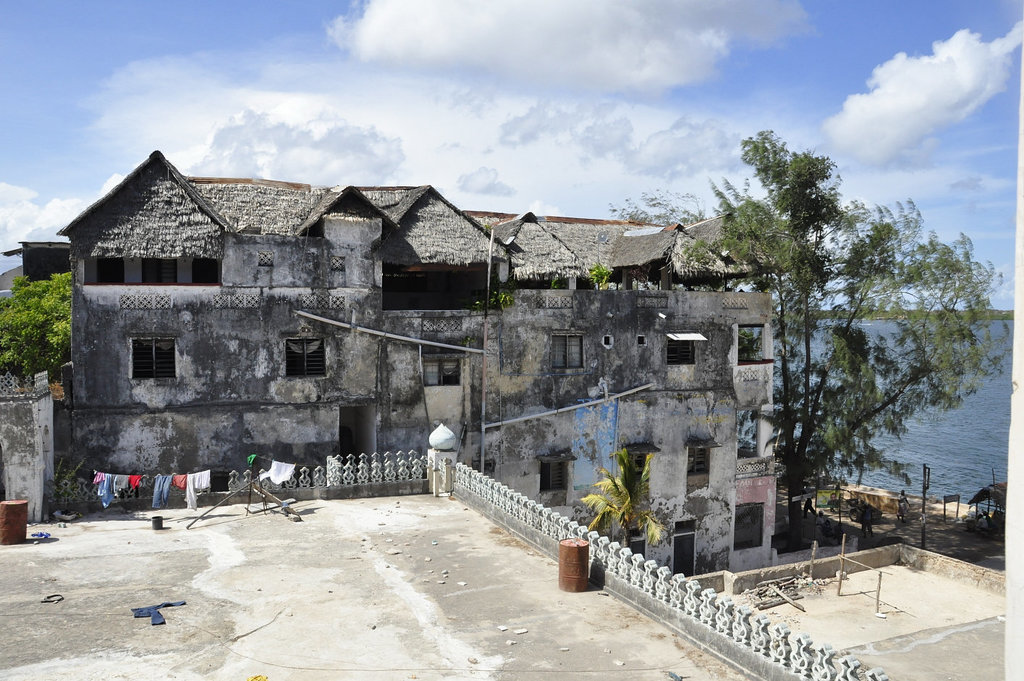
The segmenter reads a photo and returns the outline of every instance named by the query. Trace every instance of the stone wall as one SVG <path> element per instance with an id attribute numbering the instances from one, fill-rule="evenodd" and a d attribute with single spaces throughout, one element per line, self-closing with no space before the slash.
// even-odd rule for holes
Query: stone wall
<path id="1" fill-rule="evenodd" d="M 41 522 L 46 512 L 45 487 L 53 472 L 53 405 L 46 373 L 42 372 L 27 382 L 18 381 L 9 374 L 0 377 L 0 458 L 6 499 L 27 499 L 29 522 Z"/>

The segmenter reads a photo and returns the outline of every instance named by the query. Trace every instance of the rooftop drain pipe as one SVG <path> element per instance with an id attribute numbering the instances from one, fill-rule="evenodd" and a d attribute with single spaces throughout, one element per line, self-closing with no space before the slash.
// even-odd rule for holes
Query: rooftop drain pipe
<path id="1" fill-rule="evenodd" d="M 485 429 L 497 427 L 548 416 L 572 411 L 615 400 L 619 398 L 645 390 L 654 386 L 654 383 L 649 383 L 620 393 L 608 394 L 605 387 L 605 397 L 603 398 L 571 406 L 548 411 L 487 424 L 483 425 Z"/>
<path id="2" fill-rule="evenodd" d="M 422 345 L 426 345 L 472 353 L 483 354 L 484 350 L 468 347 L 448 344 L 389 333 L 374 329 L 323 317 L 302 311 L 294 311 L 297 315 L 328 324 L 350 329 L 356 331 L 380 336 L 396 340 Z"/>

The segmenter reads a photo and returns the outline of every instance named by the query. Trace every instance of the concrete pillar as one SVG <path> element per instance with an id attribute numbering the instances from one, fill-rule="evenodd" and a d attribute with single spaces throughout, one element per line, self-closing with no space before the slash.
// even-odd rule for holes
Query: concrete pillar
<path id="1" fill-rule="evenodd" d="M 28 500 L 28 522 L 42 522 L 45 514 L 45 485 L 53 477 L 53 405 L 45 372 L 36 377 L 34 389 L 26 393 L 0 395 L 0 453 L 2 457 L 5 494 L 8 500 L 23 499 Z"/>
<path id="2" fill-rule="evenodd" d="M 1024 394 L 1020 391 L 1024 381 L 1024 334 L 1015 327 L 1013 342 L 1011 415 L 1008 454 L 1007 513 L 1005 527 L 1006 596 L 1007 616 L 1005 635 L 1004 666 L 1006 679 L 1019 679 L 1021 673 L 1018 654 L 1020 641 L 1024 640 L 1024 494 L 1021 489 L 1024 484 L 1024 460 L 1021 455 L 1024 444 Z M 1014 300 L 1014 309 L 1024 310 L 1024 114 L 1024 88 L 1022 88 L 1021 106 L 1019 111 L 1018 158 Z"/>
<path id="3" fill-rule="evenodd" d="M 427 452 L 427 464 L 429 485 L 431 492 L 435 497 L 449 494 L 453 491 L 455 456 L 455 451 L 443 451 L 430 448 Z"/>

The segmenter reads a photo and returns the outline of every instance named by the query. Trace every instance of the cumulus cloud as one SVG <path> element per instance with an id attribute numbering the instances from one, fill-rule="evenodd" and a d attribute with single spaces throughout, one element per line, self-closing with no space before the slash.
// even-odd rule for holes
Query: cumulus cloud
<path id="1" fill-rule="evenodd" d="M 204 158 L 189 169 L 192 173 L 216 176 L 234 176 L 295 179 L 316 184 L 379 183 L 389 178 L 404 159 L 400 140 L 382 135 L 371 126 L 357 126 L 340 119 L 328 120 L 316 119 L 299 124 L 284 121 L 268 113 L 246 110 L 220 127 L 213 135 Z"/>
<path id="2" fill-rule="evenodd" d="M 53 240 L 57 239 L 56 233 L 87 207 L 88 201 L 81 199 L 56 198 L 43 202 L 39 201 L 37 192 L 28 188 L 15 186 L 0 182 L 0 242 L 5 250 L 9 248 L 13 249 L 20 241 Z"/>
<path id="3" fill-rule="evenodd" d="M 439 0 L 417 4 L 414 13 L 405 0 L 367 0 L 346 16 L 338 17 L 328 29 L 334 43 L 360 60 L 408 68 L 467 71 L 521 81 L 604 91 L 654 91 L 699 82 L 713 75 L 717 65 L 737 43 L 767 45 L 805 28 L 805 14 L 797 0 L 630 0 L 491 0 L 469 4 L 463 0 Z"/>
<path id="4" fill-rule="evenodd" d="M 516 193 L 514 189 L 498 179 L 498 172 L 495 168 L 481 167 L 476 170 L 458 177 L 457 185 L 460 190 L 471 193 L 495 196 L 510 196 Z"/>
<path id="5" fill-rule="evenodd" d="M 912 57 L 902 52 L 874 69 L 868 82 L 869 93 L 849 95 L 845 102 L 842 111 L 826 120 L 822 128 L 836 148 L 866 163 L 882 165 L 896 161 L 916 160 L 926 156 L 936 142 L 929 137 L 944 128 L 964 120 L 1005 88 L 1021 41 L 1021 24 L 1019 23 L 1006 35 L 987 43 L 977 34 L 965 29 L 957 32 L 949 40 L 933 42 L 933 54 Z"/>

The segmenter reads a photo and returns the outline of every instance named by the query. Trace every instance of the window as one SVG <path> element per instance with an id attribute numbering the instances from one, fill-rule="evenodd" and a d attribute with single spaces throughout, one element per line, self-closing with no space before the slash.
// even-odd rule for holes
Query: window
<path id="1" fill-rule="evenodd" d="M 568 461 L 540 461 L 540 491 L 559 490 L 566 490 L 568 486 Z"/>
<path id="2" fill-rule="evenodd" d="M 691 365 L 695 364 L 696 347 L 696 341 L 704 341 L 708 340 L 702 334 L 693 332 L 682 332 L 678 333 L 668 333 L 666 347 L 666 365 Z"/>
<path id="3" fill-rule="evenodd" d="M 258 251 L 257 258 L 257 264 L 261 267 L 274 267 L 274 251 Z"/>
<path id="4" fill-rule="evenodd" d="M 646 550 L 646 536 L 641 530 L 631 530 L 628 545 L 633 554 L 637 554 L 644 555 Z"/>
<path id="5" fill-rule="evenodd" d="M 173 338 L 132 338 L 132 378 L 139 379 L 168 378 L 175 378 L 176 374 L 175 359 L 175 342 Z"/>
<path id="6" fill-rule="evenodd" d="M 423 359 L 423 378 L 425 386 L 455 386 L 460 385 L 460 362 L 456 359 Z"/>
<path id="7" fill-rule="evenodd" d="M 637 335 L 637 346 L 642 347 L 646 346 L 647 344 L 647 340 L 645 335 Z"/>
<path id="8" fill-rule="evenodd" d="M 763 527 L 764 505 L 760 503 L 749 503 L 747 504 L 737 504 L 735 514 L 734 541 L 734 550 L 738 550 L 759 547 L 763 542 Z"/>
<path id="9" fill-rule="evenodd" d="M 173 283 L 177 281 L 177 261 L 173 259 L 149 258 L 142 259 L 142 283 Z"/>
<path id="10" fill-rule="evenodd" d="M 757 326 L 740 326 L 738 329 L 738 362 L 757 362 L 763 360 L 763 350 L 762 339 L 764 327 L 757 324 Z"/>
<path id="11" fill-rule="evenodd" d="M 754 410 L 737 410 L 736 414 L 737 426 L 737 456 L 741 458 L 757 456 L 757 436 L 758 412 Z"/>
<path id="12" fill-rule="evenodd" d="M 704 475 L 708 474 L 709 468 L 709 459 L 710 449 L 705 447 L 688 447 L 688 452 L 687 475 Z"/>
<path id="13" fill-rule="evenodd" d="M 552 368 L 560 369 L 583 368 L 583 339 L 582 335 L 554 334 L 552 338 Z"/>
<path id="14" fill-rule="evenodd" d="M 219 261 L 211 258 L 195 258 L 192 262 L 192 283 L 214 284 L 219 283 Z"/>
<path id="15" fill-rule="evenodd" d="M 672 542 L 673 560 L 673 572 L 690 576 L 694 575 L 695 559 L 695 520 L 675 522 Z"/>
<path id="16" fill-rule="evenodd" d="M 125 273 L 124 260 L 120 258 L 97 258 L 96 263 L 96 282 L 101 283 L 123 283 L 125 280 Z"/>
<path id="17" fill-rule="evenodd" d="M 286 376 L 325 376 L 325 352 L 323 339 L 296 338 L 286 340 Z"/>

